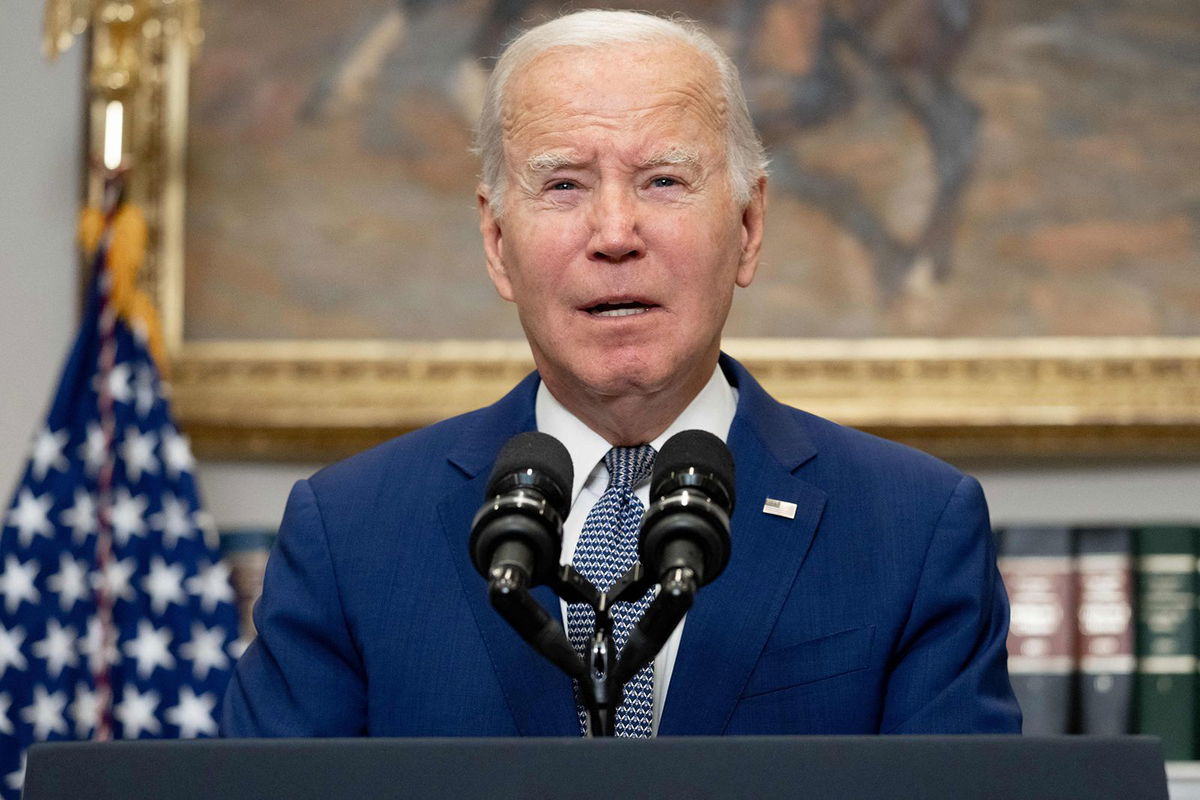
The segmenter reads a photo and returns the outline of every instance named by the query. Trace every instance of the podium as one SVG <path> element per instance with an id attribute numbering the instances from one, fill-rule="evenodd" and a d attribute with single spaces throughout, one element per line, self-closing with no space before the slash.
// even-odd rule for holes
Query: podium
<path id="1" fill-rule="evenodd" d="M 685 737 L 644 740 L 523 739 L 315 739 L 152 741 L 36 744 L 28 754 L 25 800 L 136 798 L 175 800 L 272 798 L 373 800 L 377 798 L 714 798 L 813 798 L 817 800 L 972 800 L 976 798 L 994 800 L 1168 800 L 1161 741 L 1153 737 L 1048 737 L 980 736 L 854 737 Z"/>

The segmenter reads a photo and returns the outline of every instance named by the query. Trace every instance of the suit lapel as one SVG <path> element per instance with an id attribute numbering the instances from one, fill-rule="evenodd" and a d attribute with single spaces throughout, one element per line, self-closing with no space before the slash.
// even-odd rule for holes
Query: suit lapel
<path id="1" fill-rule="evenodd" d="M 468 552 L 468 539 L 473 515 L 483 501 L 488 477 L 496 456 L 507 440 L 518 433 L 535 429 L 534 397 L 538 383 L 536 375 L 531 375 L 498 403 L 480 412 L 474 428 L 447 457 L 468 479 L 441 498 L 438 511 L 467 603 L 471 610 L 519 734 L 525 736 L 553 735 L 578 736 L 580 731 L 570 679 L 525 643 L 488 602 L 485 581 L 474 568 Z M 539 587 L 532 594 L 556 618 L 560 618 L 559 601 L 547 587 Z"/>
<path id="2" fill-rule="evenodd" d="M 738 410 L 727 441 L 735 458 L 737 504 L 731 522 L 731 560 L 724 574 L 698 593 L 696 603 L 687 616 L 658 734 L 720 735 L 758 659 L 812 541 L 826 500 L 824 492 L 794 476 L 793 471 L 816 454 L 805 432 L 791 411 L 772 400 L 740 365 L 724 356 L 721 364 L 739 390 Z M 768 497 L 797 504 L 795 519 L 764 514 L 761 508 Z"/>

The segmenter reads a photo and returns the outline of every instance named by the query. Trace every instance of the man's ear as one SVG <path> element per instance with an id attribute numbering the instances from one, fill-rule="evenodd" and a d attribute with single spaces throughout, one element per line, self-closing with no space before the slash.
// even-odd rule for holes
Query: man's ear
<path id="1" fill-rule="evenodd" d="M 490 188 L 481 184 L 477 189 L 477 200 L 480 218 L 480 230 L 482 237 L 488 274 L 498 293 L 503 299 L 512 302 L 514 298 L 512 287 L 503 259 L 503 237 L 501 225 L 492 208 L 489 197 Z"/>
<path id="2" fill-rule="evenodd" d="M 741 222 L 742 236 L 742 247 L 736 277 L 737 285 L 743 288 L 749 286 L 754 277 L 758 266 L 763 236 L 765 215 L 767 178 L 764 176 L 759 178 L 752 189 L 751 199 L 742 213 Z"/>

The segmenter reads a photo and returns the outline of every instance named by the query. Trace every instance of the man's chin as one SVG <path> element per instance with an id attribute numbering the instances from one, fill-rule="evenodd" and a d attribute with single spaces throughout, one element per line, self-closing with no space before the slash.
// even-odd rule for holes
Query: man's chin
<path id="1" fill-rule="evenodd" d="M 577 364 L 566 364 L 556 368 L 546 364 L 538 364 L 543 379 L 555 394 L 563 393 L 571 396 L 586 395 L 598 399 L 619 399 L 627 397 L 650 395 L 660 391 L 669 384 L 672 371 L 668 365 L 657 365 L 644 359 L 622 358 L 610 353 L 593 355 Z"/>
<path id="2" fill-rule="evenodd" d="M 572 372 L 570 379 L 583 391 L 595 398 L 607 401 L 616 401 L 632 398 L 652 398 L 671 391 L 685 381 L 685 372 L 669 359 L 621 359 L 610 354 L 593 361 Z"/>

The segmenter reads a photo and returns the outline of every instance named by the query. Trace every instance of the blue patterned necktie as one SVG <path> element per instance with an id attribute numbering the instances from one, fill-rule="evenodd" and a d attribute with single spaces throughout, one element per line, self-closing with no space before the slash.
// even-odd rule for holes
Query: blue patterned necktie
<path id="1" fill-rule="evenodd" d="M 609 485 L 590 511 L 584 523 L 573 559 L 574 567 L 602 592 L 609 588 L 637 561 L 637 541 L 644 508 L 633 488 L 651 472 L 656 453 L 649 444 L 633 447 L 614 447 L 606 454 L 604 461 L 610 476 Z M 615 730 L 616 736 L 647 737 L 651 735 L 653 689 L 653 662 L 641 670 L 625 686 L 623 703 L 616 713 Z M 618 652 L 649 604 L 653 594 L 652 588 L 639 601 L 617 603 L 612 607 L 613 635 Z M 573 646 L 586 656 L 595 625 L 595 611 L 585 604 L 568 605 L 568 633 Z M 580 719 L 583 730 L 587 730 L 587 711 L 579 704 Z"/>

